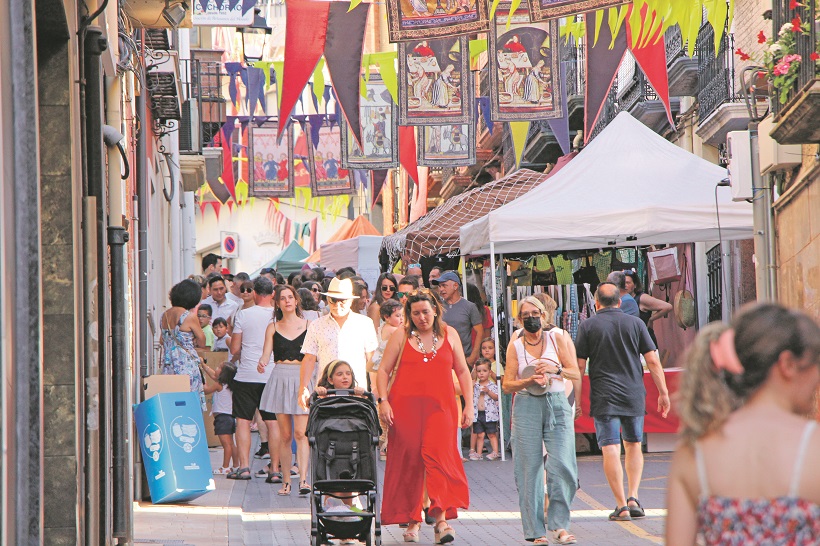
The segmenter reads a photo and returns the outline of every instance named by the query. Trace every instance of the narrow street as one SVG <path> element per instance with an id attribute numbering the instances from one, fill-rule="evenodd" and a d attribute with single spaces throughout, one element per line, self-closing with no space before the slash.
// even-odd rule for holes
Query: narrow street
<path id="1" fill-rule="evenodd" d="M 266 485 L 261 477 L 248 481 L 235 481 L 215 476 L 217 490 L 195 500 L 187 505 L 152 505 L 146 502 L 135 504 L 135 544 L 159 544 L 187 546 L 246 545 L 295 545 L 308 544 L 310 521 L 308 500 L 294 493 L 287 498 L 274 494 L 280 485 Z M 664 526 L 664 496 L 671 453 L 645 454 L 645 467 L 641 490 L 641 500 L 647 510 L 647 518 L 630 522 L 608 522 L 607 517 L 615 505 L 603 474 L 601 457 L 592 455 L 578 457 L 581 487 L 573 503 L 572 530 L 580 543 L 598 546 L 617 545 L 661 544 Z M 522 537 L 512 459 L 505 462 L 478 461 L 465 464 L 471 491 L 471 511 L 462 512 L 453 526 L 457 535 L 456 544 L 476 545 L 527 544 Z M 384 544 L 404 544 L 399 526 L 388 526 L 383 531 Z M 420 544 L 434 544 L 432 527 L 423 525 Z M 212 464 L 218 466 L 221 461 L 221 450 L 211 449 Z M 252 469 L 255 473 L 264 463 L 255 458 Z"/>

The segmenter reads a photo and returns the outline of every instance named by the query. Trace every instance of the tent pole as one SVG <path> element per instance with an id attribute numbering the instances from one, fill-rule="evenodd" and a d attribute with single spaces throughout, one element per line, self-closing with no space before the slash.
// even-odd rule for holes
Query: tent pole
<path id="1" fill-rule="evenodd" d="M 492 292 L 491 295 L 492 302 L 491 303 L 495 326 L 493 330 L 496 363 L 500 362 L 499 331 L 499 325 L 497 297 L 495 293 L 496 285 L 496 264 L 494 243 L 490 241 L 490 257 L 491 279 Z M 499 436 L 501 456 L 502 462 L 506 461 L 506 449 L 504 441 L 504 427 L 503 404 L 501 400 L 502 389 L 500 376 L 497 380 L 499 392 Z"/>

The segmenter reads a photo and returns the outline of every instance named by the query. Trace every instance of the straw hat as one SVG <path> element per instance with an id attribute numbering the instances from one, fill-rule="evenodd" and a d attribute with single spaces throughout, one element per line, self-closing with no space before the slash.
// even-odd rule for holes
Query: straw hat
<path id="1" fill-rule="evenodd" d="M 342 299 L 357 299 L 360 297 L 353 295 L 353 283 L 349 278 L 347 279 L 341 280 L 337 278 L 333 278 L 329 284 L 327 292 L 320 293 L 331 298 Z"/>

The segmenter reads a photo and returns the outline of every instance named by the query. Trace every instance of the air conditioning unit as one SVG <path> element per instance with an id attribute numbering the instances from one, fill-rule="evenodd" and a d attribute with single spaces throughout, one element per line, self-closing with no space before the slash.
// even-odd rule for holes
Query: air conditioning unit
<path id="1" fill-rule="evenodd" d="M 200 117 L 199 113 L 198 100 L 193 98 L 185 101 L 182 107 L 182 121 L 180 129 L 179 142 L 180 151 L 184 153 L 202 153 L 202 137 Z"/>
<path id="2" fill-rule="evenodd" d="M 750 131 L 734 131 L 727 134 L 728 171 L 733 201 L 753 199 L 753 183 Z"/>
<path id="3" fill-rule="evenodd" d="M 784 145 L 780 144 L 769 135 L 774 128 L 773 116 L 769 115 L 759 123 L 758 130 L 758 142 L 761 174 L 778 171 L 791 169 L 801 164 L 802 156 L 802 150 L 801 145 Z"/>

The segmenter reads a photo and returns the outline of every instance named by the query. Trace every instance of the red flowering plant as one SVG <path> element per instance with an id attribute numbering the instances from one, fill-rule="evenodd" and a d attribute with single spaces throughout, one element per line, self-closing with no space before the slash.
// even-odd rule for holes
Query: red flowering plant
<path id="1" fill-rule="evenodd" d="M 784 104 L 788 101 L 790 92 L 794 87 L 798 79 L 801 62 L 815 62 L 816 73 L 820 73 L 820 43 L 815 44 L 815 51 L 810 54 L 809 59 L 803 59 L 801 55 L 796 53 L 798 36 L 810 36 L 810 22 L 803 22 L 798 14 L 790 21 L 786 23 L 780 28 L 776 37 L 767 37 L 763 30 L 758 33 L 757 38 L 758 44 L 765 44 L 761 62 L 765 69 L 765 73 L 773 88 L 780 103 Z M 748 60 L 753 57 L 739 48 L 734 52 L 743 61 Z M 793 10 L 800 6 L 805 6 L 796 0 L 790 0 L 789 8 Z M 820 0 L 808 0 L 816 2 Z"/>

